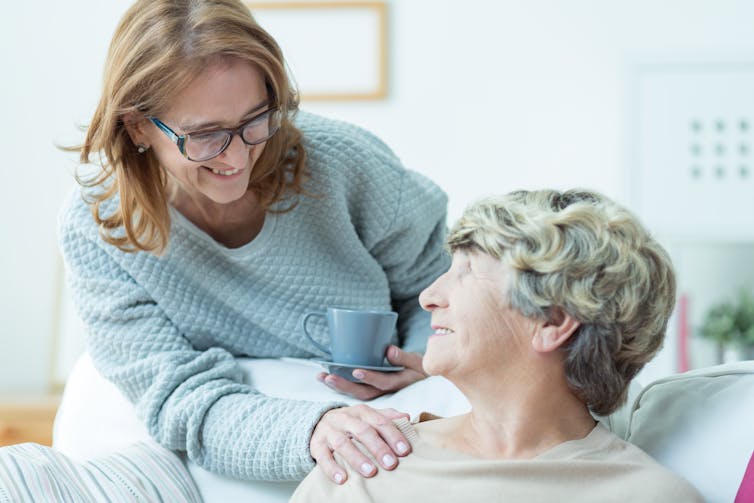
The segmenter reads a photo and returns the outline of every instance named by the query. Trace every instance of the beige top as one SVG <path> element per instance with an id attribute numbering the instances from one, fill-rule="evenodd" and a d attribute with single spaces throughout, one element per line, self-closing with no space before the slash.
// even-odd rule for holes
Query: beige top
<path id="1" fill-rule="evenodd" d="M 622 440 L 599 424 L 583 439 L 564 442 L 529 460 L 498 460 L 478 459 L 462 453 L 437 447 L 422 439 L 423 424 L 412 425 L 406 419 L 395 422 L 412 444 L 413 453 L 400 460 L 400 465 L 393 471 L 380 470 L 376 476 L 368 479 L 349 469 L 347 482 L 340 487 L 330 481 L 318 467 L 299 485 L 290 502 L 360 502 L 367 501 L 397 503 L 442 502 L 510 501 L 535 502 L 572 501 L 601 503 L 612 502 L 703 502 L 702 498 L 688 482 L 666 469 L 637 447 Z"/>

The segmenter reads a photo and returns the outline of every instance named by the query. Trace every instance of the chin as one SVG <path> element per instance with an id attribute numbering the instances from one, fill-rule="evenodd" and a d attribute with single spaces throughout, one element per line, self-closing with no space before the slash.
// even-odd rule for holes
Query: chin
<path id="1" fill-rule="evenodd" d="M 235 202 L 243 198 L 247 191 L 247 187 L 239 187 L 231 190 L 227 190 L 218 191 L 213 194 L 209 195 L 209 196 L 215 203 L 220 204 L 230 204 Z"/>
<path id="2" fill-rule="evenodd" d="M 425 373 L 432 376 L 437 376 L 443 374 L 443 363 L 441 359 L 435 357 L 433 354 L 429 346 L 422 360 L 422 366 Z"/>
<path id="3" fill-rule="evenodd" d="M 218 204 L 225 204 L 223 205 L 231 204 L 241 199 L 241 195 L 236 197 L 223 197 L 213 198 L 214 202 Z"/>

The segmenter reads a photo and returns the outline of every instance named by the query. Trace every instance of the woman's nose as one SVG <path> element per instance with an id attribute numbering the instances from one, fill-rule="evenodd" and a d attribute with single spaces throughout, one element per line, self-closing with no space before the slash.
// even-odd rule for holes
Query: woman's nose
<path id="1" fill-rule="evenodd" d="M 447 302 L 444 295 L 442 286 L 444 275 L 443 275 L 438 278 L 429 286 L 420 293 L 419 300 L 421 307 L 425 310 L 430 312 L 438 308 L 447 306 Z"/>
<path id="2" fill-rule="evenodd" d="M 227 163 L 236 168 L 243 168 L 249 156 L 249 149 L 254 148 L 245 144 L 240 135 L 234 134 L 228 146 L 225 150 L 219 157 L 224 158 Z"/>

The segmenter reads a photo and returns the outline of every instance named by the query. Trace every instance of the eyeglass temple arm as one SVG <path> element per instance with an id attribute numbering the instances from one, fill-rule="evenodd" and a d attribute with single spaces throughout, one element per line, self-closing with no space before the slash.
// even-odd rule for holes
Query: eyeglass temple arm
<path id="1" fill-rule="evenodd" d="M 150 117 L 149 120 L 164 133 L 175 143 L 176 143 L 181 153 L 184 153 L 185 136 L 179 136 L 166 125 L 159 120 L 153 117 Z"/>

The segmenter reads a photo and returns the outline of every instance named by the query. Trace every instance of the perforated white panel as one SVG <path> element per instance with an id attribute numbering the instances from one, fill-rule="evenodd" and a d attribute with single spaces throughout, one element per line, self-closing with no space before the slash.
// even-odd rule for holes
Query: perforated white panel
<path id="1" fill-rule="evenodd" d="M 636 149 L 635 204 L 644 221 L 663 236 L 681 240 L 748 241 L 754 239 L 754 63 L 734 65 L 658 65 L 639 67 L 637 71 L 635 139 Z"/>

